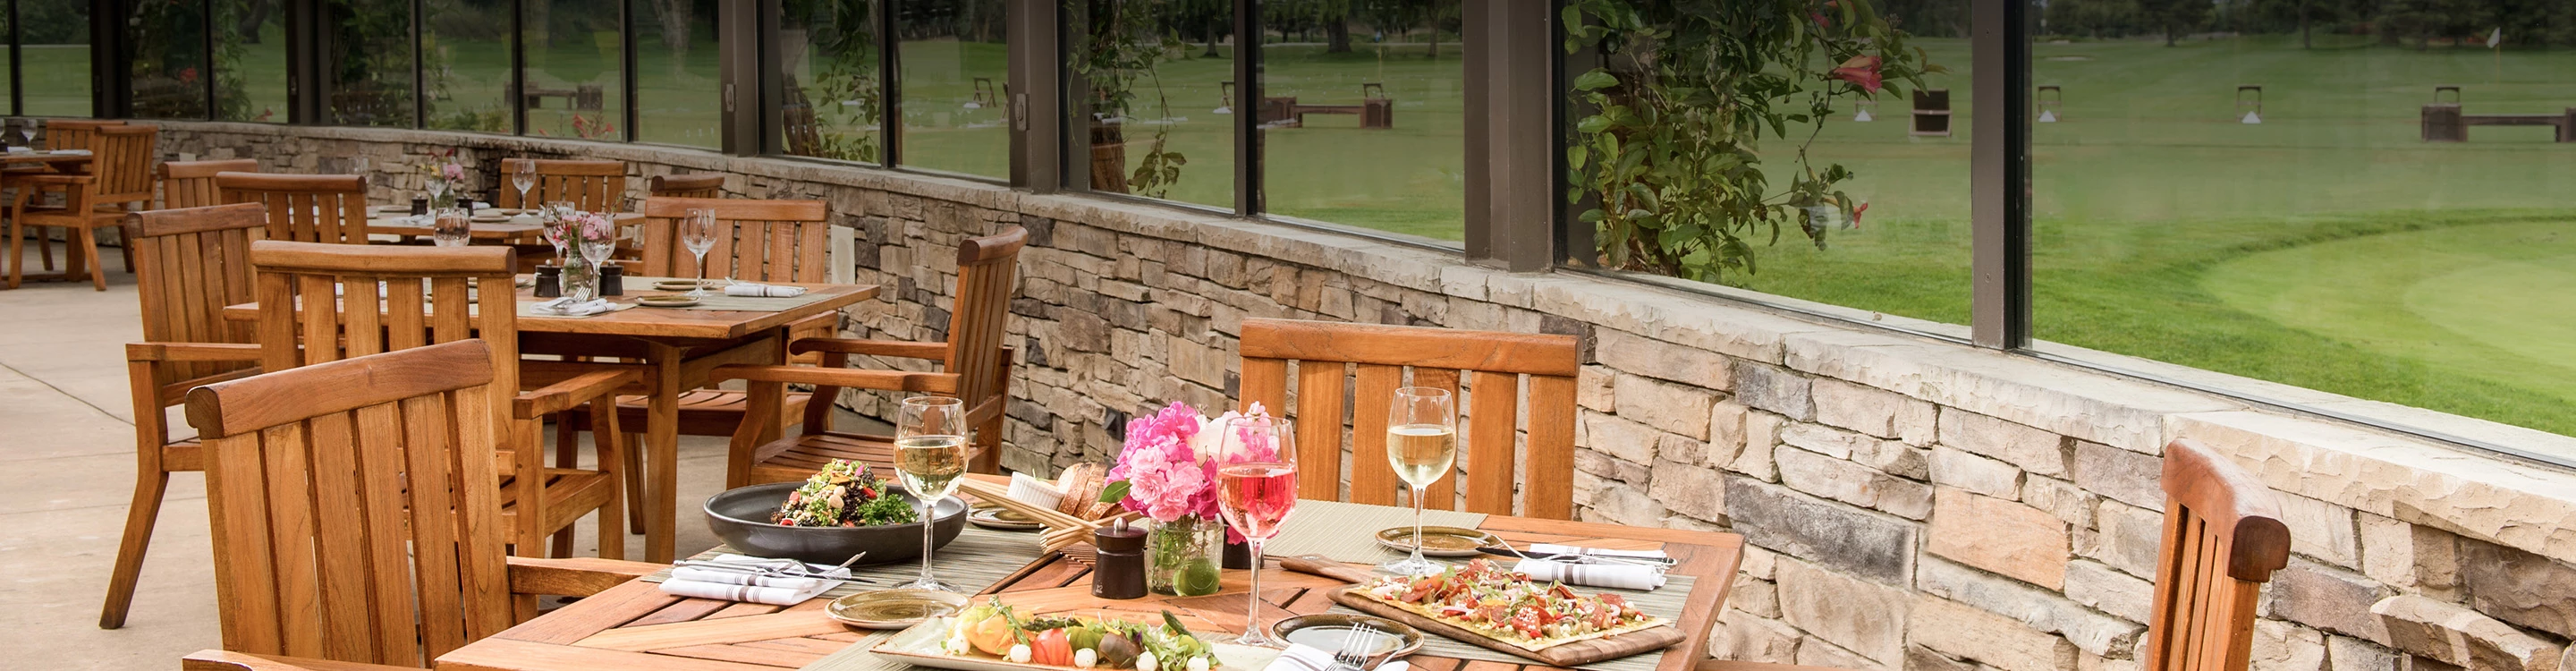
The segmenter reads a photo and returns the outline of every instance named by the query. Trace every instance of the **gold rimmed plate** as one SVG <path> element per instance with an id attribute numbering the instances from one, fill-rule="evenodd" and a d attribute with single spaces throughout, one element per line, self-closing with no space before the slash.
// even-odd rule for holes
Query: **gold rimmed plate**
<path id="1" fill-rule="evenodd" d="M 911 589 L 891 589 L 858 593 L 838 598 L 825 607 L 827 617 L 851 626 L 872 629 L 904 629 L 934 618 L 946 617 L 961 611 L 968 601 L 965 596 L 946 592 Z"/>
<path id="2" fill-rule="evenodd" d="M 1044 525 L 1017 512 L 998 507 L 977 508 L 970 513 L 968 520 L 971 524 L 990 529 L 1009 531 L 1025 531 L 1042 529 Z"/>
<path id="3" fill-rule="evenodd" d="M 1472 529 L 1442 526 L 1425 526 L 1421 528 L 1423 554 L 1427 556 L 1448 557 L 1465 557 L 1478 555 L 1477 548 L 1500 544 L 1502 540 L 1490 533 Z M 1409 525 L 1382 530 L 1374 535 L 1380 546 L 1399 552 L 1410 553 L 1414 547 L 1414 527 Z"/>
<path id="4" fill-rule="evenodd" d="M 666 296 L 643 296 L 635 299 L 636 304 L 649 307 L 688 307 L 700 304 L 700 299 L 696 297 L 672 295 Z"/>
<path id="5" fill-rule="evenodd" d="M 665 291 L 688 291 L 706 286 L 699 281 L 693 280 L 664 280 L 653 283 L 653 288 Z"/>
<path id="6" fill-rule="evenodd" d="M 1364 623 L 1384 634 L 1372 649 L 1350 651 L 1378 662 L 1399 658 L 1417 652 L 1423 646 L 1423 634 L 1417 629 L 1398 621 L 1369 615 L 1337 613 L 1320 613 L 1289 617 L 1277 621 L 1270 627 L 1274 639 L 1304 645 L 1331 652 L 1341 649 L 1350 640 L 1352 628 Z"/>

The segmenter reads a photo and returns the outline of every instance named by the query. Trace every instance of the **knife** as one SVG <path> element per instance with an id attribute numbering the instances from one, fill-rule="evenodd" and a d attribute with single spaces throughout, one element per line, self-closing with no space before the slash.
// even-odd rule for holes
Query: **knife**
<path id="1" fill-rule="evenodd" d="M 1570 553 L 1551 553 L 1525 552 L 1506 546 L 1482 546 L 1477 548 L 1478 552 L 1495 556 L 1519 559 L 1562 560 L 1590 562 L 1594 561 L 1669 566 L 1677 562 L 1671 558 L 1634 557 L 1611 555 L 1590 555 Z"/>

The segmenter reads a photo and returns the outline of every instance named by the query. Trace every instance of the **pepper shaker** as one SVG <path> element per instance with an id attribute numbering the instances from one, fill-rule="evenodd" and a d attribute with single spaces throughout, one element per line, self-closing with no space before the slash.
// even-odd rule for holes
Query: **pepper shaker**
<path id="1" fill-rule="evenodd" d="M 561 296 L 561 267 L 550 265 L 541 265 L 536 268 L 535 280 L 533 295 L 539 298 L 555 298 Z"/>
<path id="2" fill-rule="evenodd" d="M 604 296 L 624 296 L 623 285 L 623 268 L 621 264 L 615 263 L 604 263 L 600 265 L 602 289 L 600 293 Z"/>
<path id="3" fill-rule="evenodd" d="M 1129 527 L 1122 518 L 1111 526 L 1095 530 L 1092 538 L 1097 557 L 1093 574 L 1092 592 L 1095 597 L 1110 599 L 1136 599 L 1146 596 L 1145 567 L 1143 552 L 1146 535 L 1142 529 Z"/>

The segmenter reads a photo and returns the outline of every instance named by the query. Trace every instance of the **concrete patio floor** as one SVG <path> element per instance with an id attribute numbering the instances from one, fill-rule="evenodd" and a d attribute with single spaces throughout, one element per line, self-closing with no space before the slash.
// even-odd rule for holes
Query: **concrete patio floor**
<path id="1" fill-rule="evenodd" d="M 104 293 L 86 283 L 30 282 L 18 290 L 0 290 L 0 668 L 174 670 L 182 654 L 220 645 L 202 476 L 192 473 L 174 474 L 129 619 L 122 630 L 99 630 L 97 621 L 135 482 L 134 440 L 122 345 L 141 340 L 138 300 L 131 276 L 117 270 Z M 684 556 L 717 543 L 696 514 L 696 503 L 722 489 L 725 439 L 685 436 L 681 443 L 677 550 Z M 582 522 L 577 557 L 595 552 L 590 522 Z M 630 557 L 640 558 L 643 538 L 629 536 Z M 189 430 L 173 408 L 173 429 L 184 437 Z M 109 267 L 122 269 L 109 248 Z"/>

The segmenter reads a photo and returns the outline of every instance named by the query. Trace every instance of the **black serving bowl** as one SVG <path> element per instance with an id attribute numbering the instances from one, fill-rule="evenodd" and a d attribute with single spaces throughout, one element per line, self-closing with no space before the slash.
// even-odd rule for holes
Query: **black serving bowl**
<path id="1" fill-rule="evenodd" d="M 922 523 L 861 527 L 804 527 L 770 524 L 770 516 L 802 482 L 758 484 L 726 491 L 710 498 L 703 506 L 710 529 L 732 549 L 746 555 L 770 558 L 790 558 L 833 566 L 862 551 L 869 553 L 858 564 L 879 564 L 918 559 L 922 550 Z M 934 547 L 946 545 L 966 527 L 968 506 L 953 496 L 938 501 L 932 534 Z M 913 497 L 898 487 L 887 492 L 911 501 Z"/>

